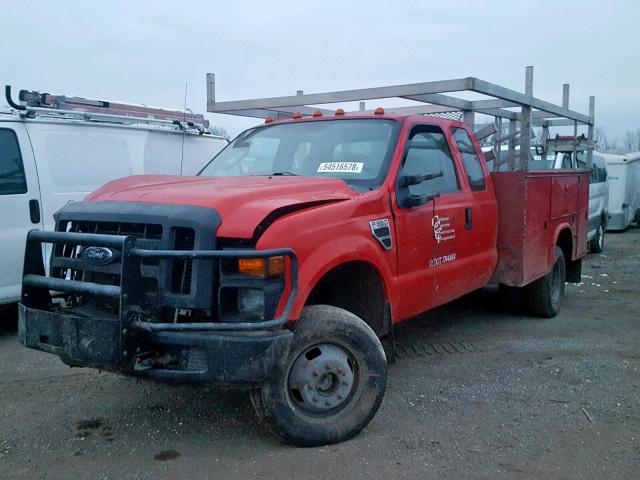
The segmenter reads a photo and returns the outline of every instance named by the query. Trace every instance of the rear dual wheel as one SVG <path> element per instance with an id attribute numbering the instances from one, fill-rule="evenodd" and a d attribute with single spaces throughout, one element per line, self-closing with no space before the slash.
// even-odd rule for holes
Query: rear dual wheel
<path id="1" fill-rule="evenodd" d="M 293 345 L 286 367 L 272 380 L 252 392 L 252 399 L 257 415 L 266 423 L 287 443 L 299 446 L 317 446 L 340 442 L 355 436 L 367 425 L 376 413 L 382 401 L 386 385 L 387 365 L 384 350 L 377 336 L 363 320 L 347 311 L 336 307 L 324 305 L 314 305 L 306 308 L 293 329 L 294 337 Z"/>
<path id="2" fill-rule="evenodd" d="M 566 267 L 564 255 L 562 249 L 556 246 L 554 250 L 554 262 L 550 272 L 544 276 L 528 285 L 526 294 L 530 312 L 538 316 L 545 318 L 550 318 L 556 316 L 559 311 L 564 296 L 566 276 Z"/>

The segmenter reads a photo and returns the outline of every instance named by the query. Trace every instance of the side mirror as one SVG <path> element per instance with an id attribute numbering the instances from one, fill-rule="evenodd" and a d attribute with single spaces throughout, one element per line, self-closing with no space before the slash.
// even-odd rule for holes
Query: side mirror
<path id="1" fill-rule="evenodd" d="M 443 176 L 443 171 L 437 171 L 437 172 L 419 175 L 401 175 L 398 179 L 398 187 L 403 188 L 411 186 L 420 184 L 426 181 Z"/>
<path id="2" fill-rule="evenodd" d="M 418 175 L 399 175 L 397 182 L 397 192 L 398 206 L 402 208 L 410 208 L 426 204 L 428 202 L 440 196 L 440 194 L 436 192 L 430 194 L 422 195 L 411 194 L 408 188 L 409 186 L 418 185 L 426 181 L 443 176 L 443 171 L 438 171 L 436 172 Z"/>

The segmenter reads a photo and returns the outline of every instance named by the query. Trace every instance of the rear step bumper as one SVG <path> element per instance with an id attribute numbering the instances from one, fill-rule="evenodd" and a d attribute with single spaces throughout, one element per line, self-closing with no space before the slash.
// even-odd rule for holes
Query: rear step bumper
<path id="1" fill-rule="evenodd" d="M 136 339 L 132 344 L 145 345 L 144 350 L 128 352 L 120 350 L 121 335 L 119 318 L 91 318 L 30 308 L 20 303 L 19 312 L 19 337 L 24 346 L 58 355 L 67 365 L 82 367 L 93 367 L 134 376 L 175 383 L 210 382 L 225 385 L 253 385 L 261 383 L 275 375 L 282 369 L 287 358 L 293 335 L 290 330 L 266 331 L 239 331 L 235 332 L 217 331 L 151 331 L 134 328 L 124 334 Z"/>

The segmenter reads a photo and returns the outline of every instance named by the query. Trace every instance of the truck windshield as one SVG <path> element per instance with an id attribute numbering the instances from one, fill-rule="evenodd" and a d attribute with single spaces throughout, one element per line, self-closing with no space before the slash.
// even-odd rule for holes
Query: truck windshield
<path id="1" fill-rule="evenodd" d="M 375 188 L 381 184 L 386 174 L 399 128 L 396 121 L 388 119 L 339 119 L 268 125 L 251 129 L 242 133 L 213 159 L 199 174 L 203 176 L 250 176 L 291 175 L 341 178 L 354 187 Z"/>

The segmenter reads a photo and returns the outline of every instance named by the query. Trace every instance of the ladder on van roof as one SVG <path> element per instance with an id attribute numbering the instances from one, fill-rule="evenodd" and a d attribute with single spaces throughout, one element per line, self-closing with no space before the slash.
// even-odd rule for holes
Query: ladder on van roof
<path id="1" fill-rule="evenodd" d="M 533 66 L 526 66 L 524 93 L 473 77 L 411 84 L 309 94 L 299 90 L 296 95 L 235 101 L 216 101 L 215 74 L 207 73 L 207 111 L 214 113 L 221 113 L 259 118 L 289 118 L 300 115 L 334 115 L 333 110 L 317 107 L 321 105 L 359 102 L 359 110 L 345 111 L 345 115 L 375 113 L 366 109 L 364 100 L 389 99 L 399 99 L 405 104 L 383 109 L 388 113 L 397 114 L 445 115 L 457 112 L 470 127 L 475 130 L 476 114 L 492 117 L 492 122 L 475 133 L 480 140 L 493 136 L 493 150 L 486 155 L 488 160 L 495 160 L 493 164 L 494 170 L 507 163 L 509 170 L 528 170 L 532 140 L 532 127 L 541 127 L 541 146 L 545 152 L 554 145 L 549 134 L 550 127 L 573 127 L 574 138 L 578 138 L 578 125 L 586 126 L 588 131 L 585 139 L 579 143 L 587 151 L 587 162 L 591 167 L 593 150 L 595 97 L 589 97 L 589 114 L 584 114 L 569 109 L 569 84 L 563 84 L 562 106 L 533 97 Z M 471 100 L 452 95 L 462 93 L 471 93 L 482 98 Z M 500 155 L 501 145 L 508 144 L 507 155 Z M 413 101 L 413 105 L 407 105 L 407 100 Z M 577 148 L 575 140 L 572 147 Z"/>
<path id="2" fill-rule="evenodd" d="M 67 118 L 109 122 L 157 124 L 176 127 L 184 129 L 195 129 L 202 133 L 210 133 L 210 122 L 201 114 L 196 114 L 187 109 L 182 111 L 126 103 L 50 94 L 36 91 L 20 90 L 18 98 L 20 103 L 14 102 L 11 96 L 11 86 L 5 86 L 5 92 L 6 100 L 11 107 L 22 112 L 30 112 L 32 117 L 38 114 L 55 114 L 59 118 Z"/>

